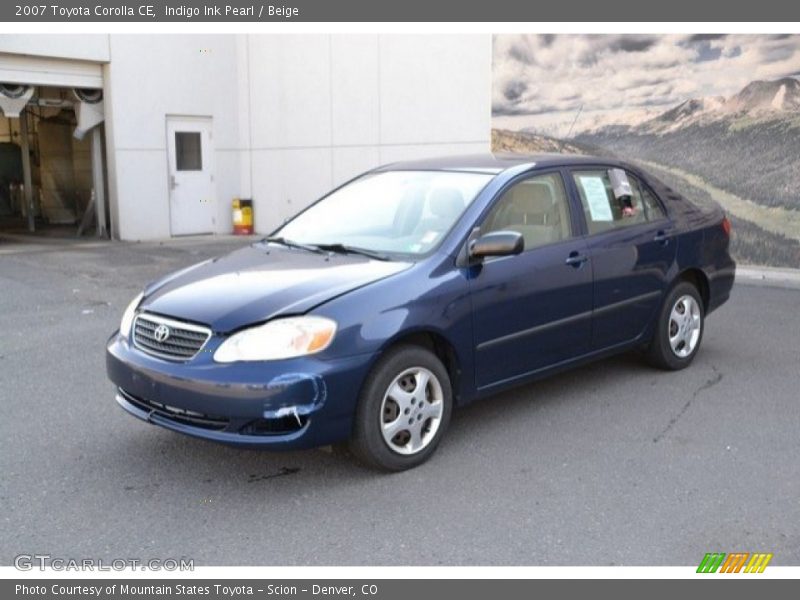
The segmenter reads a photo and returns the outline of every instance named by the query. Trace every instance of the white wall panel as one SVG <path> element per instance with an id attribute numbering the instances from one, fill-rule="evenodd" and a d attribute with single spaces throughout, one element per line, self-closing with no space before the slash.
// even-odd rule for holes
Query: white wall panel
<path id="1" fill-rule="evenodd" d="M 249 193 L 244 189 L 239 173 L 240 165 L 243 161 L 242 151 L 235 150 L 217 149 L 215 153 L 215 178 L 217 198 L 218 198 L 216 216 L 215 231 L 219 233 L 229 233 L 233 230 L 231 202 L 234 197 L 249 197 Z"/>
<path id="2" fill-rule="evenodd" d="M 488 140 L 490 129 L 491 73 L 491 48 L 489 36 L 461 35 L 385 35 L 380 38 L 381 76 L 381 143 L 431 143 L 468 142 Z"/>
<path id="3" fill-rule="evenodd" d="M 381 164 L 379 147 L 373 145 L 371 146 L 362 146 L 334 147 L 332 153 L 333 169 L 332 167 L 333 185 L 337 186 L 352 178 L 356 175 L 368 170 L 375 168 Z"/>
<path id="4" fill-rule="evenodd" d="M 331 107 L 330 38 L 325 35 L 251 35 L 249 39 L 249 64 L 251 127 L 253 148 L 286 148 L 331 145 Z"/>
<path id="5" fill-rule="evenodd" d="M 238 122 L 236 118 L 237 98 L 239 93 L 236 67 L 237 57 L 234 35 L 111 35 L 113 60 L 109 70 L 112 85 L 115 117 L 115 142 L 118 148 L 166 148 L 165 115 L 212 116 L 214 124 L 214 145 L 218 148 L 238 148 Z"/>
<path id="6" fill-rule="evenodd" d="M 292 215 L 325 193 L 332 187 L 331 172 L 331 152 L 329 148 L 314 148 L 310 149 L 296 149 L 256 150 L 252 151 L 253 173 L 255 227 L 258 232 L 267 233 L 279 225 L 283 220 Z"/>
<path id="7" fill-rule="evenodd" d="M 166 238 L 170 236 L 170 220 L 169 205 L 166 200 L 167 178 L 167 164 L 164 152 L 159 150 L 117 150 L 115 158 L 115 180 L 117 197 L 116 208 L 118 212 L 119 232 L 120 238 L 126 240 L 140 240 Z"/>
<path id="8" fill-rule="evenodd" d="M 333 36 L 331 45 L 332 99 L 332 125 L 333 129 L 332 142 L 333 146 L 377 144 L 380 142 L 379 119 L 380 109 L 379 94 L 379 67 L 378 36 Z"/>
<path id="9" fill-rule="evenodd" d="M 329 189 L 379 164 L 412 158 L 488 151 L 490 140 L 491 36 L 387 35 L 344 35 L 260 36 L 248 36 L 249 109 L 251 116 L 253 191 L 257 231 L 264 233 Z"/>
<path id="10" fill-rule="evenodd" d="M 482 153 L 488 152 L 488 142 L 473 142 L 471 143 L 429 144 L 408 144 L 385 146 L 381 146 L 381 163 L 385 164 L 400 161 L 420 159 L 440 156 Z"/>

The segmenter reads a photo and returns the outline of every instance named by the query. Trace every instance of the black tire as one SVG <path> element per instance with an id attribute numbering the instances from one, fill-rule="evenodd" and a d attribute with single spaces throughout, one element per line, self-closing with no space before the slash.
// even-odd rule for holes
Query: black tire
<path id="1" fill-rule="evenodd" d="M 691 364 L 700 348 L 705 327 L 705 315 L 703 301 L 696 287 L 689 282 L 683 281 L 673 287 L 667 295 L 658 316 L 654 336 L 645 354 L 649 363 L 658 368 L 666 370 L 679 370 L 687 367 Z M 699 335 L 691 351 L 685 356 L 680 356 L 674 351 L 670 342 L 671 313 L 677 302 L 686 295 L 693 298 L 699 310 Z"/>
<path id="2" fill-rule="evenodd" d="M 452 411 L 453 397 L 450 380 L 447 370 L 435 354 L 422 347 L 410 345 L 403 345 L 389 350 L 372 369 L 365 381 L 360 394 L 356 412 L 353 433 L 349 443 L 350 450 L 358 459 L 367 465 L 385 471 L 402 471 L 422 464 L 433 454 L 446 431 Z M 407 371 L 416 368 L 425 369 L 435 376 L 441 390 L 441 415 L 438 421 L 438 427 L 421 449 L 414 454 L 402 454 L 392 449 L 382 433 L 384 418 L 382 407 L 388 390 L 398 376 Z"/>

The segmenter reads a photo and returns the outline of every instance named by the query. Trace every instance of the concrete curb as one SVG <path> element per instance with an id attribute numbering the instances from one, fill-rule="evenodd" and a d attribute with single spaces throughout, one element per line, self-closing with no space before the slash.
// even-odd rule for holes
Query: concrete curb
<path id="1" fill-rule="evenodd" d="M 750 285 L 757 285 L 779 287 L 796 289 L 800 289 L 800 269 L 793 269 L 751 266 L 748 265 L 744 266 L 738 266 L 736 270 L 736 282 L 741 284 Z"/>

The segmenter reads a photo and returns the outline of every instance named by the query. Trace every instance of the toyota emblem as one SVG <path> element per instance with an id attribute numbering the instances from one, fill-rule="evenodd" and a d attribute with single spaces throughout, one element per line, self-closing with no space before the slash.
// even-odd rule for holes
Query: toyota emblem
<path id="1" fill-rule="evenodd" d="M 157 342 L 162 343 L 166 341 L 169 337 L 171 332 L 168 326 L 161 324 L 155 329 L 154 333 L 154 337 Z"/>

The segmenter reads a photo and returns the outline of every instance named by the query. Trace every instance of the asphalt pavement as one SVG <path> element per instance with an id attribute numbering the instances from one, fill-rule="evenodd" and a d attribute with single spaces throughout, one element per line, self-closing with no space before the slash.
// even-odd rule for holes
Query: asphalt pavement
<path id="1" fill-rule="evenodd" d="M 46 554 L 66 558 L 193 558 L 196 565 L 697 565 L 706 552 L 772 552 L 775 565 L 800 565 L 800 289 L 737 284 L 730 302 L 709 317 L 703 347 L 691 368 L 678 373 L 657 372 L 632 355 L 613 358 L 508 392 L 456 412 L 446 439 L 430 462 L 409 472 L 386 476 L 363 468 L 342 453 L 319 450 L 276 453 L 233 449 L 179 435 L 132 418 L 115 404 L 113 387 L 105 377 L 104 346 L 126 305 L 148 280 L 242 244 L 238 239 L 177 241 L 166 244 L 39 244 L 24 252 L 0 251 L 0 504 L 0 564 L 9 565 L 17 554 Z"/>

